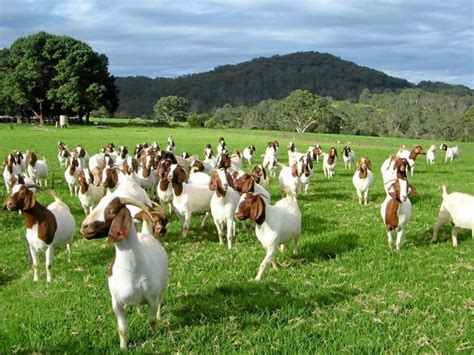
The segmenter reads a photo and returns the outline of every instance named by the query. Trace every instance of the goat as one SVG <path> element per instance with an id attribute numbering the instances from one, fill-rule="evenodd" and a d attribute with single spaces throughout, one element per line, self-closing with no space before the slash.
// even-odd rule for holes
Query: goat
<path id="1" fill-rule="evenodd" d="M 227 243 L 228 249 L 231 249 L 233 239 L 235 236 L 235 212 L 240 199 L 240 194 L 232 187 L 233 179 L 225 169 L 216 169 L 211 174 L 209 185 L 209 189 L 214 192 L 211 199 L 210 204 L 211 213 L 216 227 L 220 244 L 224 244 L 223 233 L 224 225 L 227 227 Z"/>
<path id="2" fill-rule="evenodd" d="M 126 308 L 130 305 L 149 304 L 148 322 L 153 330 L 160 315 L 163 292 L 166 288 L 168 277 L 168 261 L 166 252 L 158 240 L 147 232 L 156 228 L 148 225 L 156 222 L 149 210 L 149 207 L 138 201 L 126 198 L 115 197 L 107 202 L 99 213 L 89 215 L 81 226 L 81 234 L 87 239 L 108 237 L 108 243 L 115 246 L 115 257 L 109 268 L 108 279 L 108 285 L 112 300 L 112 307 L 117 319 L 120 347 L 125 350 L 128 346 Z M 144 221 L 142 232 L 137 234 L 135 226 L 132 219 L 132 215 L 126 205 L 133 205 L 146 212 L 140 216 Z M 166 231 L 159 226 L 161 230 Z"/>
<path id="3" fill-rule="evenodd" d="M 251 165 L 251 161 L 256 150 L 256 149 L 254 145 L 250 145 L 250 146 L 245 147 L 243 151 L 243 158 L 247 160 L 248 164 Z"/>
<path id="4" fill-rule="evenodd" d="M 158 163 L 157 168 L 157 173 L 159 178 L 159 182 L 157 188 L 157 195 L 160 201 L 161 205 L 168 203 L 169 208 L 169 212 L 171 215 L 172 209 L 173 191 L 170 182 L 167 177 L 169 173 L 171 165 L 173 165 L 172 161 L 168 159 L 163 159 Z"/>
<path id="5" fill-rule="evenodd" d="M 241 153 L 237 150 L 235 151 L 234 151 L 230 158 L 231 160 L 231 165 L 236 168 L 241 170 L 242 168 L 242 157 Z"/>
<path id="6" fill-rule="evenodd" d="M 253 178 L 255 182 L 264 188 L 268 190 L 269 182 L 269 177 L 267 173 L 265 168 L 261 165 L 259 164 L 254 167 L 251 173 Z"/>
<path id="7" fill-rule="evenodd" d="M 67 243 L 68 260 L 69 262 L 71 257 L 72 241 L 75 231 L 75 220 L 67 205 L 62 202 L 56 195 L 53 195 L 55 201 L 46 207 L 41 204 L 37 201 L 34 193 L 25 185 L 16 185 L 8 199 L 5 208 L 9 211 L 21 211 L 25 217 L 26 235 L 32 260 L 34 273 L 33 280 L 38 282 L 38 253 L 40 250 L 45 251 L 46 259 L 47 282 L 52 282 L 52 266 L 53 262 L 54 246 Z"/>
<path id="8" fill-rule="evenodd" d="M 76 145 L 75 149 L 74 150 L 74 156 L 75 154 L 79 161 L 79 168 L 82 169 L 83 169 L 89 166 L 89 156 L 85 149 L 80 145 Z"/>
<path id="9" fill-rule="evenodd" d="M 452 223 L 452 242 L 454 247 L 457 247 L 458 243 L 457 237 L 459 228 L 471 229 L 472 234 L 472 238 L 474 238 L 474 196 L 463 193 L 455 192 L 448 194 L 446 185 L 442 185 L 442 195 L 443 199 L 438 216 L 437 220 L 433 228 L 433 234 L 431 242 L 436 242 L 439 228 L 449 221 Z"/>
<path id="10" fill-rule="evenodd" d="M 93 177 L 90 173 L 88 169 L 85 169 L 80 171 L 78 175 L 77 180 L 79 187 L 78 197 L 81 203 L 83 209 L 86 216 L 95 208 L 101 199 L 104 195 L 105 191 L 103 186 L 98 186 L 94 185 L 93 181 Z"/>
<path id="11" fill-rule="evenodd" d="M 368 196 L 369 190 L 373 183 L 372 162 L 366 157 L 362 157 L 356 164 L 356 171 L 353 176 L 352 181 L 357 193 L 358 198 L 361 205 L 363 200 L 366 206 L 368 203 Z"/>
<path id="12" fill-rule="evenodd" d="M 276 168 L 278 164 L 277 158 L 278 156 L 278 146 L 276 142 L 277 141 L 275 141 L 267 143 L 267 147 L 264 156 L 262 166 L 270 171 L 270 176 L 275 176 Z"/>
<path id="13" fill-rule="evenodd" d="M 218 169 L 230 169 L 236 171 L 240 173 L 243 172 L 242 167 L 242 163 L 239 152 L 233 154 L 232 157 L 226 152 L 224 152 L 218 156 L 215 167 Z"/>
<path id="14" fill-rule="evenodd" d="M 319 157 L 322 153 L 322 149 L 320 145 L 318 143 L 317 145 L 308 147 L 307 153 L 310 153 L 310 158 L 314 161 L 319 162 Z"/>
<path id="15" fill-rule="evenodd" d="M 409 163 L 407 159 L 401 158 L 396 157 L 398 156 L 391 156 L 385 160 L 381 167 L 381 171 L 385 190 L 388 196 L 389 192 L 389 189 L 393 182 L 398 178 L 406 180 L 407 178 L 407 169 L 409 172 L 411 168 Z"/>
<path id="16" fill-rule="evenodd" d="M 335 148 L 331 147 L 328 153 L 329 154 L 323 154 L 323 169 L 325 177 L 330 178 L 334 177 L 334 172 L 337 162 L 337 152 Z"/>
<path id="17" fill-rule="evenodd" d="M 156 172 L 153 168 L 155 161 L 154 157 L 148 155 L 141 158 L 141 163 L 138 169 L 138 174 L 137 172 L 136 178 L 141 187 L 146 191 L 153 197 L 155 196 L 156 188 L 158 181 Z"/>
<path id="18" fill-rule="evenodd" d="M 12 189 L 18 184 L 19 185 L 24 185 L 31 186 L 35 185 L 35 183 L 31 178 L 23 176 L 24 175 L 19 174 L 15 174 L 10 177 L 9 185 L 10 185 Z M 34 187 L 29 187 L 30 191 L 36 192 L 36 188 Z"/>
<path id="19" fill-rule="evenodd" d="M 245 173 L 240 176 L 234 178 L 234 189 L 238 191 L 241 195 L 250 192 L 255 192 L 262 196 L 270 202 L 271 198 L 270 193 L 262 186 L 257 183 L 253 176 Z"/>
<path id="20" fill-rule="evenodd" d="M 224 138 L 222 137 L 220 137 L 218 141 L 217 150 L 217 154 L 219 157 L 222 153 L 227 152 L 227 146 Z"/>
<path id="21" fill-rule="evenodd" d="M 12 176 L 21 174 L 21 170 L 20 166 L 16 164 L 15 159 L 13 154 L 9 154 L 4 157 L 4 158 L 2 166 L 2 173 L 4 180 L 5 187 L 8 194 L 11 192 L 12 187 L 11 180 Z"/>
<path id="22" fill-rule="evenodd" d="M 120 146 L 119 150 L 115 163 L 117 166 L 121 167 L 124 161 L 129 157 L 128 152 L 128 150 L 126 146 Z"/>
<path id="23" fill-rule="evenodd" d="M 426 157 L 426 162 L 431 165 L 435 164 L 436 156 L 436 147 L 435 145 L 431 145 L 427 152 Z"/>
<path id="24" fill-rule="evenodd" d="M 171 135 L 168 137 L 166 151 L 173 152 L 175 151 L 175 143 Z"/>
<path id="25" fill-rule="evenodd" d="M 79 191 L 79 187 L 78 182 L 77 180 L 80 169 L 79 168 L 79 162 L 77 158 L 73 157 L 67 161 L 66 168 L 64 175 L 67 184 L 70 192 L 71 197 L 72 196 L 78 196 Z"/>
<path id="26" fill-rule="evenodd" d="M 209 188 L 208 185 L 198 184 L 186 183 L 186 174 L 183 168 L 177 164 L 173 164 L 170 168 L 168 179 L 171 182 L 173 191 L 173 206 L 178 216 L 183 220 L 182 230 L 182 234 L 185 238 L 188 232 L 191 219 L 193 213 L 205 213 L 205 216 L 201 224 L 202 227 L 206 225 L 207 219 L 209 215 L 210 207 L 210 203 L 213 193 Z"/>
<path id="27" fill-rule="evenodd" d="M 402 244 L 406 226 L 407 225 L 411 214 L 412 206 L 408 195 L 410 187 L 406 179 L 398 178 L 391 184 L 388 190 L 388 194 L 381 205 L 380 212 L 387 232 L 389 249 L 393 248 L 392 230 L 397 230 L 396 250 L 399 250 Z"/>
<path id="28" fill-rule="evenodd" d="M 111 165 L 109 160 L 109 164 L 107 164 L 106 157 L 108 154 L 107 155 L 106 150 L 104 147 L 100 149 L 99 153 L 92 155 L 89 159 L 88 163 L 88 167 L 90 171 L 94 171 L 96 169 L 104 169 L 106 165 Z"/>
<path id="29" fill-rule="evenodd" d="M 195 172 L 203 172 L 209 175 L 210 175 L 216 164 L 216 160 L 210 161 L 206 159 L 206 161 L 201 161 L 197 159 L 195 159 L 191 162 L 190 167 L 190 172 L 191 174 Z"/>
<path id="30" fill-rule="evenodd" d="M 14 155 L 15 162 L 20 168 L 22 173 L 26 173 L 27 166 L 26 161 L 26 159 L 24 155 L 21 151 L 15 151 L 13 155 Z"/>
<path id="31" fill-rule="evenodd" d="M 39 160 L 34 152 L 28 152 L 26 156 L 27 168 L 27 176 L 33 179 L 35 183 L 41 186 L 47 186 L 47 182 L 48 168 L 44 157 L 43 160 Z"/>
<path id="32" fill-rule="evenodd" d="M 60 150 L 58 150 L 58 161 L 61 167 L 66 167 L 67 162 L 71 155 L 70 154 L 66 146 L 62 145 Z"/>
<path id="33" fill-rule="evenodd" d="M 279 182 L 280 188 L 284 191 L 289 191 L 293 196 L 297 196 L 300 186 L 301 182 L 300 178 L 303 173 L 303 163 L 300 159 L 299 161 L 295 163 L 290 167 L 280 164 L 283 166 L 280 172 L 279 177 Z"/>
<path id="34" fill-rule="evenodd" d="M 298 152 L 297 150 L 294 142 L 290 142 L 288 146 L 288 151 L 287 149 L 288 157 L 288 165 L 291 166 L 292 166 L 297 163 L 297 162 L 306 154 Z"/>
<path id="35" fill-rule="evenodd" d="M 304 185 L 304 193 L 307 193 L 313 174 L 313 162 L 311 158 L 311 154 L 307 152 L 307 154 L 300 158 L 300 159 L 302 166 L 302 173 L 300 176 L 300 186 L 303 187 Z"/>
<path id="36" fill-rule="evenodd" d="M 452 147 L 448 147 L 448 145 L 444 143 L 440 145 L 440 150 L 442 150 L 446 151 L 445 160 L 445 165 L 448 161 L 452 164 L 453 160 L 458 158 L 459 156 L 459 151 L 458 146 Z"/>
<path id="37" fill-rule="evenodd" d="M 355 154 L 350 147 L 350 146 L 345 145 L 342 151 L 344 163 L 345 165 L 345 169 L 347 169 L 351 170 L 352 168 L 352 166 L 355 162 Z"/>
<path id="38" fill-rule="evenodd" d="M 235 215 L 237 219 L 242 220 L 249 218 L 256 223 L 255 232 L 257 237 L 266 251 L 266 255 L 261 263 L 257 274 L 255 280 L 260 281 L 267 266 L 271 262 L 275 270 L 277 266 L 276 261 L 276 254 L 278 245 L 285 244 L 293 239 L 293 253 L 297 254 L 297 245 L 301 232 L 301 214 L 295 196 L 288 196 L 280 200 L 273 206 L 266 202 L 264 198 L 258 194 L 252 193 L 247 193 L 242 195 Z"/>
<path id="39" fill-rule="evenodd" d="M 115 148 L 115 144 L 113 142 L 109 142 L 105 148 L 105 152 L 110 156 L 114 163 L 115 163 L 118 156 L 118 154 Z"/>
<path id="40" fill-rule="evenodd" d="M 398 158 L 403 158 L 407 160 L 410 166 L 410 171 L 412 177 L 414 174 L 414 169 L 416 158 L 419 154 L 420 154 L 424 155 L 425 153 L 421 145 L 416 145 L 414 149 L 411 151 L 409 151 L 403 147 L 397 153 Z"/>

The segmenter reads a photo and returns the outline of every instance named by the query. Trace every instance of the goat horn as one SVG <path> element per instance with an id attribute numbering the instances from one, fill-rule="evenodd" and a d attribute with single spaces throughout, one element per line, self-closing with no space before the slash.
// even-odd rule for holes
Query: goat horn
<path id="1" fill-rule="evenodd" d="M 165 214 L 165 213 L 164 209 L 162 205 L 157 203 L 153 201 L 151 201 L 153 206 L 159 207 L 162 213 Z"/>
<path id="2" fill-rule="evenodd" d="M 119 197 L 120 204 L 127 205 L 127 204 L 135 206 L 143 210 L 148 216 L 151 222 L 153 219 L 150 212 L 149 211 L 150 207 L 146 205 L 142 202 L 137 200 L 125 197 Z"/>
<path id="3" fill-rule="evenodd" d="M 60 199 L 56 192 L 52 190 L 46 190 L 40 186 L 35 184 L 30 185 L 26 184 L 25 185 L 28 189 L 33 188 L 35 188 L 43 192 L 52 197 L 56 200 L 58 200 Z"/>

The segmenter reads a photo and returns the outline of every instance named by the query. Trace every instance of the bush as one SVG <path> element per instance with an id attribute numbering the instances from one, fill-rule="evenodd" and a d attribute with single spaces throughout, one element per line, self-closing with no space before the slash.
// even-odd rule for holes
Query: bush
<path id="1" fill-rule="evenodd" d="M 196 113 L 191 115 L 190 115 L 187 120 L 187 123 L 189 127 L 202 127 L 204 126 L 205 118 Z"/>
<path id="2" fill-rule="evenodd" d="M 214 118 L 210 118 L 204 122 L 204 127 L 207 128 L 219 128 L 220 126 L 216 120 Z"/>

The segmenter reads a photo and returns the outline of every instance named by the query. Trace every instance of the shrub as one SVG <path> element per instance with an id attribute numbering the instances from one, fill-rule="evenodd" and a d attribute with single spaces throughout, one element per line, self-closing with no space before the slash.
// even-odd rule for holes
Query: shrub
<path id="1" fill-rule="evenodd" d="M 187 123 L 189 127 L 202 127 L 204 126 L 205 118 L 200 115 L 196 113 L 191 115 L 190 115 L 187 120 Z"/>

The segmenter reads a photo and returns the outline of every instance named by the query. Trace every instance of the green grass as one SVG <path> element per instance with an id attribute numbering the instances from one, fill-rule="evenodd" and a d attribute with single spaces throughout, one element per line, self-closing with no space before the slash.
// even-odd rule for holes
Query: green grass
<path id="1" fill-rule="evenodd" d="M 252 232 L 239 225 L 234 248 L 230 251 L 218 244 L 215 229 L 211 222 L 205 230 L 199 229 L 200 217 L 194 217 L 188 238 L 181 237 L 178 221 L 173 218 L 163 243 L 169 255 L 170 275 L 160 324 L 154 333 L 148 328 L 146 313 L 132 307 L 128 314 L 130 350 L 138 352 L 183 352 L 206 353 L 253 352 L 357 353 L 392 352 L 472 352 L 474 345 L 473 321 L 474 305 L 474 245 L 470 231 L 462 230 L 459 236 L 460 246 L 453 250 L 448 226 L 441 230 L 439 243 L 433 245 L 428 242 L 441 200 L 439 185 L 446 181 L 450 191 L 461 191 L 474 194 L 474 144 L 460 143 L 460 160 L 451 165 L 439 164 L 444 154 L 440 152 L 436 166 L 427 166 L 423 156 L 417 160 L 415 177 L 409 179 L 421 196 L 412 199 L 413 210 L 402 252 L 389 254 L 379 210 L 384 194 L 380 174 L 380 163 L 402 144 L 421 143 L 426 150 L 434 141 L 259 131 L 134 127 L 102 129 L 75 126 L 65 130 L 0 125 L 0 152 L 2 156 L 14 149 L 33 150 L 48 160 L 51 176 L 54 171 L 55 189 L 72 210 L 79 227 L 84 216 L 78 200 L 69 197 L 56 156 L 56 142 L 63 139 L 70 147 L 79 142 L 92 154 L 109 141 L 130 146 L 138 142 L 157 141 L 163 145 L 168 135 L 173 134 L 179 153 L 183 150 L 201 154 L 205 142 L 215 144 L 222 134 L 232 150 L 254 142 L 260 155 L 267 141 L 276 138 L 281 142 L 281 157 L 286 157 L 285 144 L 294 139 L 300 151 L 317 142 L 326 149 L 333 145 L 340 150 L 345 142 L 351 141 L 357 156 L 368 155 L 374 163 L 375 182 L 368 206 L 359 206 L 351 180 L 353 172 L 345 171 L 340 160 L 334 180 L 324 180 L 319 162 L 309 193 L 298 198 L 303 214 L 303 231 L 298 255 L 278 253 L 279 270 L 269 268 L 260 284 L 252 282 L 265 252 Z M 33 283 L 22 216 L 0 210 L 0 353 L 21 352 L 119 352 L 119 341 L 107 283 L 107 267 L 115 251 L 103 240 L 86 241 L 76 233 L 72 262 L 67 264 L 65 248 L 56 248 L 53 284 L 45 282 L 44 255 L 41 255 L 40 282 Z M 274 202 L 281 196 L 276 179 L 270 182 Z M 39 200 L 47 204 L 52 199 L 40 193 Z"/>

